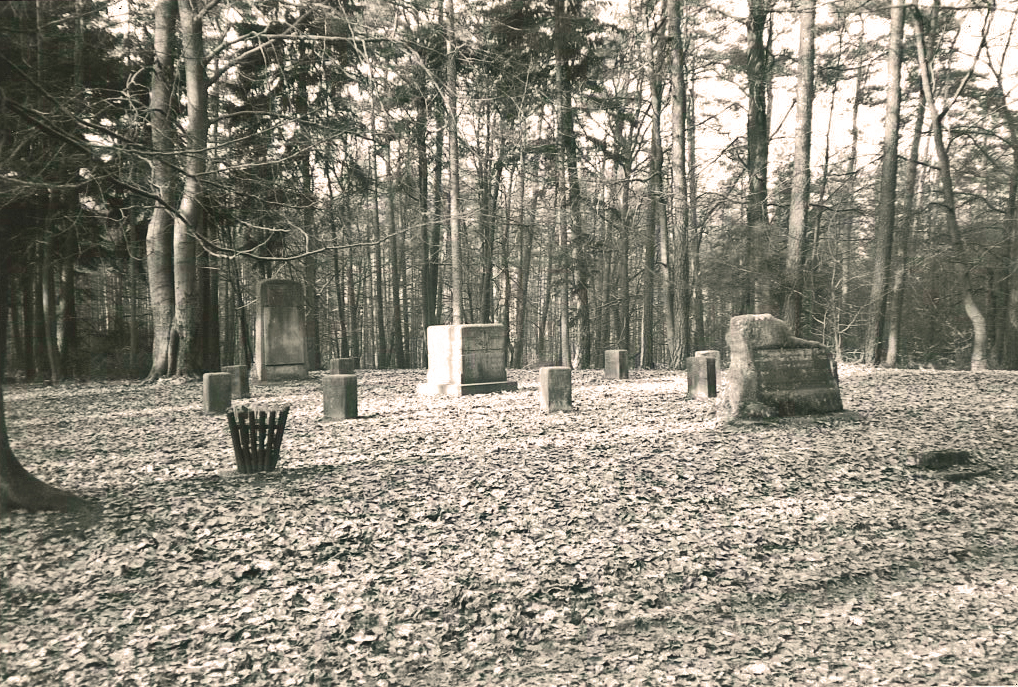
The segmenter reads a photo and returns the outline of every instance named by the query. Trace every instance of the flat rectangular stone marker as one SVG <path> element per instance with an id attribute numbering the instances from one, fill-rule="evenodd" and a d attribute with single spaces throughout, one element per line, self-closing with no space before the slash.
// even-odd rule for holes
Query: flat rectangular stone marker
<path id="1" fill-rule="evenodd" d="M 628 350 L 605 350 L 605 379 L 629 379 Z"/>
<path id="2" fill-rule="evenodd" d="M 250 397 L 249 372 L 249 368 L 245 365 L 223 366 L 222 371 L 231 375 L 231 396 L 235 399 L 246 398 Z"/>
<path id="3" fill-rule="evenodd" d="M 358 414 L 357 395 L 357 376 L 352 374 L 328 374 L 322 376 L 323 406 L 323 416 L 328 420 L 336 420 L 356 418 Z"/>
<path id="4" fill-rule="evenodd" d="M 563 366 L 555 366 L 553 367 L 542 367 L 539 371 L 539 389 L 541 410 L 546 413 L 569 411 L 572 410 L 571 381 L 571 368 Z"/>
<path id="5" fill-rule="evenodd" d="M 514 391 L 519 387 L 516 382 L 508 381 L 505 368 L 505 349 L 504 328 L 498 324 L 473 324 L 469 325 L 440 325 L 427 327 L 429 365 L 427 382 L 418 386 L 418 393 L 428 395 L 464 396 L 472 394 Z"/>
<path id="6" fill-rule="evenodd" d="M 232 377 L 229 372 L 220 372 L 218 373 L 207 373 L 203 374 L 202 397 L 202 406 L 204 414 L 224 414 L 231 404 L 231 395 Z"/>
<path id="7" fill-rule="evenodd" d="M 686 358 L 687 374 L 687 399 L 700 399 L 713 398 L 717 396 L 717 361 L 714 357 L 696 356 Z"/>

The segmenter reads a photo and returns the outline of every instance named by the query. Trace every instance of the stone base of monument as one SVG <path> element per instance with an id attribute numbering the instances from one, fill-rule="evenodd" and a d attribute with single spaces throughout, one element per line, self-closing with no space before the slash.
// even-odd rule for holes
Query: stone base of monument
<path id="1" fill-rule="evenodd" d="M 604 354 L 605 356 L 605 379 L 629 379 L 628 350 L 606 350 Z"/>
<path id="2" fill-rule="evenodd" d="M 695 356 L 686 358 L 687 384 L 687 399 L 702 399 L 713 398 L 717 396 L 717 367 L 718 359 L 714 357 L 700 356 L 698 352 Z"/>
<path id="3" fill-rule="evenodd" d="M 830 351 L 820 343 L 793 337 L 786 323 L 768 314 L 738 316 L 732 319 L 727 339 L 731 353 L 731 361 L 720 413 L 725 419 L 765 418 L 837 413 L 843 411 L 836 364 Z"/>
<path id="4" fill-rule="evenodd" d="M 417 387 L 417 393 L 424 395 L 460 396 L 518 390 L 517 382 L 507 381 L 505 366 L 505 343 L 503 326 L 496 324 L 473 324 L 469 325 L 442 325 L 429 327 L 427 331 L 429 368 L 427 381 Z"/>
<path id="5" fill-rule="evenodd" d="M 207 373 L 203 374 L 202 397 L 202 406 L 204 414 L 221 414 L 226 412 L 231 402 L 232 375 L 226 371 L 217 373 Z"/>
<path id="6" fill-rule="evenodd" d="M 543 367 L 539 369 L 539 390 L 541 410 L 546 413 L 572 411 L 571 378 L 571 368 L 564 366 L 555 366 L 553 367 Z"/>
<path id="7" fill-rule="evenodd" d="M 322 376 L 323 402 L 323 415 L 326 421 L 358 418 L 357 388 L 357 376 L 352 374 L 327 374 Z"/>

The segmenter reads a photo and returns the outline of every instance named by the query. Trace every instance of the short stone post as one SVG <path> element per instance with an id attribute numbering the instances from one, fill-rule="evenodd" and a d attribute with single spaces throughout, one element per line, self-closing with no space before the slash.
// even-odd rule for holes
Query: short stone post
<path id="1" fill-rule="evenodd" d="M 687 372 L 687 399 L 698 399 L 713 398 L 717 396 L 717 359 L 713 357 L 700 356 L 698 352 L 695 356 L 686 358 Z"/>
<path id="2" fill-rule="evenodd" d="M 222 367 L 222 372 L 231 374 L 231 395 L 233 399 L 250 398 L 249 373 L 249 368 L 245 365 L 231 365 Z"/>
<path id="3" fill-rule="evenodd" d="M 541 408 L 544 413 L 548 413 L 572 410 L 571 381 L 571 368 L 563 366 L 543 367 L 539 369 L 539 387 Z"/>
<path id="4" fill-rule="evenodd" d="M 353 374 L 328 374 L 322 376 L 323 400 L 323 415 L 328 420 L 350 419 L 358 417 L 357 398 L 357 376 Z"/>
<path id="5" fill-rule="evenodd" d="M 718 350 L 706 350 L 696 351 L 694 354 L 695 357 L 706 357 L 715 359 L 717 362 L 716 367 L 720 368 L 721 360 L 721 352 Z"/>
<path id="6" fill-rule="evenodd" d="M 355 372 L 357 359 L 352 357 L 343 357 L 339 358 L 334 358 L 330 359 L 329 374 L 354 374 Z"/>
<path id="7" fill-rule="evenodd" d="M 208 414 L 221 414 L 226 412 L 231 402 L 231 395 L 232 375 L 226 371 L 217 373 L 204 373 L 203 378 L 202 399 L 203 413 Z"/>
<path id="8" fill-rule="evenodd" d="M 628 350 L 605 350 L 605 379 L 629 379 Z"/>

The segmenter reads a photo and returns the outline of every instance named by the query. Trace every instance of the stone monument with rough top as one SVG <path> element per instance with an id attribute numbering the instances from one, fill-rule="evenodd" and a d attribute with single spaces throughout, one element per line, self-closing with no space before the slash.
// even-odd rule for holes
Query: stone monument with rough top
<path id="1" fill-rule="evenodd" d="M 259 283 L 256 322 L 254 377 L 262 381 L 275 381 L 308 378 L 304 306 L 304 288 L 297 282 L 279 279 L 268 279 Z"/>
<path id="2" fill-rule="evenodd" d="M 427 382 L 418 386 L 418 393 L 428 395 L 459 396 L 517 390 L 517 382 L 507 381 L 505 365 L 505 347 L 504 328 L 501 324 L 433 325 L 427 329 L 429 366 Z"/>
<path id="3" fill-rule="evenodd" d="M 829 349 L 821 343 L 795 337 L 786 323 L 770 314 L 733 316 L 726 339 L 730 350 L 731 362 L 719 412 L 724 419 L 764 418 L 832 413 L 843 411 L 836 363 Z"/>

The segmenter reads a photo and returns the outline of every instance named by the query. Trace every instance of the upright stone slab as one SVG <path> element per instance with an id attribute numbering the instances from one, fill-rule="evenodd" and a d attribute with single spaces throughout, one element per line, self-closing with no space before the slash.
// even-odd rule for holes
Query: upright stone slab
<path id="1" fill-rule="evenodd" d="M 628 358 L 628 350 L 605 350 L 605 379 L 629 379 Z"/>
<path id="2" fill-rule="evenodd" d="M 759 314 L 733 317 L 726 339 L 732 355 L 720 414 L 727 419 L 820 414 L 843 411 L 835 360 L 829 350 L 821 344 L 792 336 L 787 324 L 770 314 Z"/>
<path id="3" fill-rule="evenodd" d="M 555 366 L 553 367 L 543 367 L 539 369 L 539 389 L 541 410 L 545 413 L 568 411 L 572 410 L 571 380 L 571 368 L 564 366 Z"/>
<path id="4" fill-rule="evenodd" d="M 354 374 L 355 372 L 357 359 L 352 357 L 348 357 L 344 358 L 334 358 L 330 359 L 329 374 Z"/>
<path id="5" fill-rule="evenodd" d="M 222 371 L 231 375 L 231 395 L 233 399 L 250 398 L 249 369 L 246 365 L 223 366 Z"/>
<path id="6" fill-rule="evenodd" d="M 207 373 L 203 374 L 202 397 L 203 413 L 208 414 L 223 414 L 229 408 L 231 401 L 231 390 L 232 378 L 229 372 L 221 372 L 217 373 Z"/>
<path id="7" fill-rule="evenodd" d="M 258 287 L 258 300 L 256 321 L 255 363 L 254 376 L 261 381 L 272 381 L 292 379 L 303 379 L 308 377 L 304 309 L 304 290 L 301 284 L 289 280 L 271 279 L 262 281 Z"/>
<path id="8" fill-rule="evenodd" d="M 358 414 L 357 397 L 357 376 L 352 374 L 328 374 L 322 376 L 323 402 L 323 414 L 326 419 L 333 420 L 356 418 Z"/>
<path id="9" fill-rule="evenodd" d="M 717 359 L 713 357 L 701 356 L 697 354 L 686 359 L 687 379 L 687 399 L 702 399 L 717 397 Z"/>
<path id="10" fill-rule="evenodd" d="M 517 382 L 507 381 L 505 366 L 505 352 L 504 329 L 500 324 L 471 324 L 467 325 L 441 325 L 429 327 L 427 331 L 429 368 L 427 382 L 418 386 L 418 394 L 457 396 L 517 390 Z"/>

